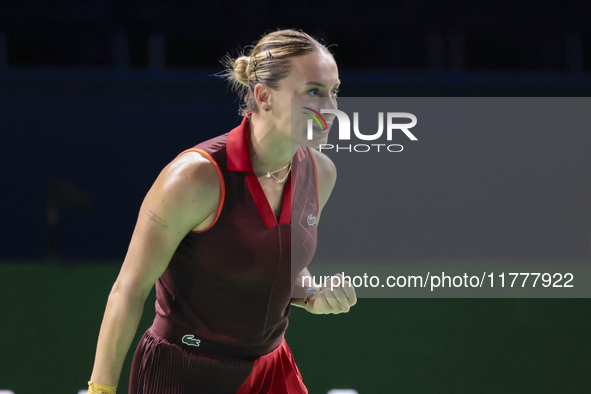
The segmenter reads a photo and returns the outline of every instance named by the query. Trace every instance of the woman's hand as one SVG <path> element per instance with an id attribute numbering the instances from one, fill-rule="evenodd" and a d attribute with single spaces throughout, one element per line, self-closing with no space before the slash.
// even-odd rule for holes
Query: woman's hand
<path id="1" fill-rule="evenodd" d="M 357 303 L 357 299 L 355 289 L 349 281 L 345 281 L 342 274 L 336 274 L 327 281 L 325 286 L 323 287 L 311 297 L 307 299 L 306 309 L 313 314 L 336 314 L 349 312 L 350 308 Z"/>

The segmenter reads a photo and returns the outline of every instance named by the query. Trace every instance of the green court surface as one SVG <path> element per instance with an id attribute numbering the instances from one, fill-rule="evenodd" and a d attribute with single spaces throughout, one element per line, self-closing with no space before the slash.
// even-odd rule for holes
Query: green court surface
<path id="1" fill-rule="evenodd" d="M 591 362 L 591 299 L 433 299 L 360 299 L 347 315 L 312 315 L 299 308 L 293 308 L 286 337 L 311 394 L 325 393 L 334 388 L 353 388 L 361 394 L 395 393 L 589 393 Z M 24 261 L 0 263 L 0 294 L 2 301 L 2 314 L 0 318 L 0 389 L 10 389 L 16 394 L 76 393 L 85 387 L 91 373 L 99 330 L 109 292 L 119 272 L 120 262 L 50 263 Z M 149 327 L 154 316 L 155 290 L 145 304 L 144 314 L 122 372 L 118 393 L 127 393 L 128 378 L 133 352 L 143 332 Z"/>

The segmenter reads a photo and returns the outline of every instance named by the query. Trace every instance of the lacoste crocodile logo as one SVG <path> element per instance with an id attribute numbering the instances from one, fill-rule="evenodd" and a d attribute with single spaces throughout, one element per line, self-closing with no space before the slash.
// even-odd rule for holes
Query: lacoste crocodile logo
<path id="1" fill-rule="evenodd" d="M 316 217 L 314 215 L 310 214 L 307 218 L 307 222 L 308 226 L 311 226 L 316 224 Z"/>
<path id="2" fill-rule="evenodd" d="M 196 346 L 196 347 L 200 346 L 201 339 L 196 339 L 195 340 L 194 335 L 188 334 L 186 335 L 184 335 L 182 339 L 182 343 L 186 344 L 190 346 Z"/>

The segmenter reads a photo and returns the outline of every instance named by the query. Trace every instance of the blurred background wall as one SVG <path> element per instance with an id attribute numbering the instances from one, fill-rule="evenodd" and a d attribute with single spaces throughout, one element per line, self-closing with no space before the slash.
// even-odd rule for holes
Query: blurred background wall
<path id="1" fill-rule="evenodd" d="M 591 37 L 589 8 L 581 3 L 543 1 L 534 8 L 524 1 L 475 4 L 460 1 L 447 6 L 433 1 L 359 4 L 302 2 L 288 7 L 264 0 L 247 4 L 231 2 L 223 8 L 214 3 L 177 1 L 166 2 L 92 1 L 15 2 L 5 0 L 0 18 L 0 128 L 2 132 L 3 194 L 3 235 L 0 240 L 0 256 L 8 258 L 39 258 L 49 256 L 64 258 L 121 258 L 127 247 L 141 201 L 161 169 L 182 150 L 233 128 L 239 121 L 236 98 L 222 79 L 212 76 L 223 69 L 219 61 L 226 53 L 236 56 L 241 48 L 254 42 L 264 33 L 279 28 L 300 28 L 331 46 L 339 66 L 342 83 L 341 96 L 355 97 L 456 96 L 587 96 L 591 85 Z"/>
<path id="2" fill-rule="evenodd" d="M 339 66 L 343 97 L 462 96 L 587 96 L 591 85 L 591 14 L 585 4 L 553 1 L 538 2 L 535 8 L 525 1 L 483 3 L 459 2 L 447 5 L 431 1 L 393 3 L 384 1 L 365 6 L 353 3 L 303 2 L 287 7 L 266 0 L 249 3 L 230 2 L 224 7 L 207 2 L 163 1 L 138 2 L 89 1 L 18 2 L 4 1 L 0 21 L 0 118 L 4 171 L 3 235 L 0 241 L 0 256 L 11 258 L 57 256 L 64 258 L 120 258 L 125 252 L 141 201 L 160 170 L 182 150 L 233 128 L 239 121 L 236 98 L 223 81 L 212 74 L 223 70 L 219 61 L 226 52 L 236 56 L 239 50 L 269 31 L 279 28 L 300 28 L 331 46 Z"/>

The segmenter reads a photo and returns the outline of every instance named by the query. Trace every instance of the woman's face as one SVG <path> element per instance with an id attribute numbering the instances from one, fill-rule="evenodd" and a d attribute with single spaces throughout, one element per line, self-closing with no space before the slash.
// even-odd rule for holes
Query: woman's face
<path id="1" fill-rule="evenodd" d="M 320 144 L 326 144 L 328 135 L 334 115 L 330 114 L 323 114 L 328 126 L 328 131 L 323 124 L 324 133 L 321 131 L 316 121 L 313 122 L 315 129 L 312 140 L 307 139 L 307 121 L 313 117 L 302 112 L 314 113 L 302 108 L 295 109 L 292 115 L 292 97 L 309 98 L 305 106 L 319 112 L 321 108 L 337 108 L 336 98 L 340 83 L 337 66 L 332 56 L 324 51 L 315 51 L 308 54 L 292 58 L 292 66 L 289 75 L 280 81 L 278 90 L 273 91 L 271 102 L 273 120 L 275 129 L 283 131 L 292 141 L 292 145 L 307 146 L 317 149 Z"/>

